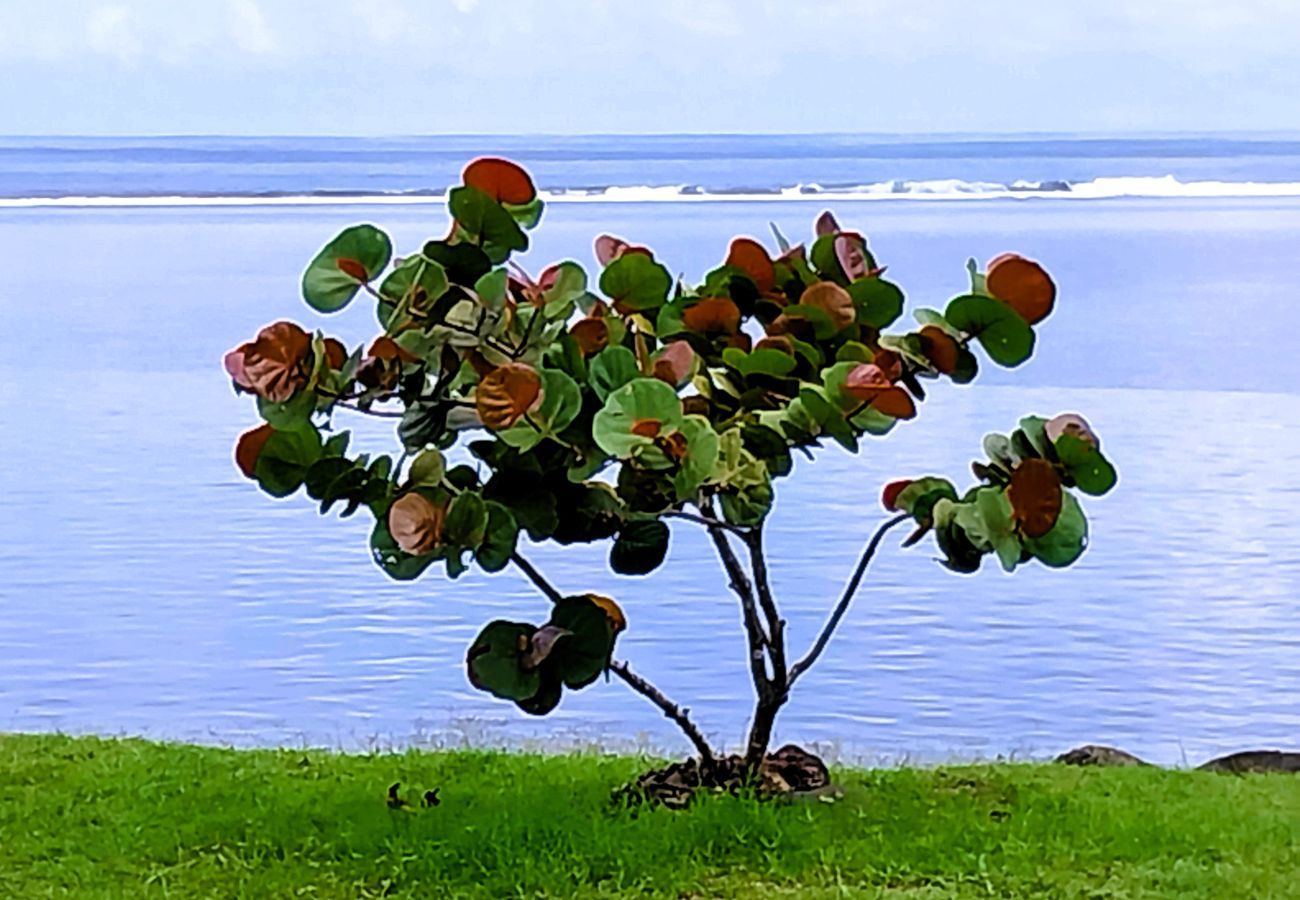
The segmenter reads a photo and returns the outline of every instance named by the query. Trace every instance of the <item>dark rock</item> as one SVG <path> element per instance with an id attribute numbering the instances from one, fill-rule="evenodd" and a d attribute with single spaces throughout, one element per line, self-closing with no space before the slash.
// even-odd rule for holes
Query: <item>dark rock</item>
<path id="1" fill-rule="evenodd" d="M 1100 745 L 1086 745 L 1071 750 L 1056 757 L 1055 762 L 1074 766 L 1102 766 L 1111 767 L 1146 766 L 1150 764 L 1131 754 L 1119 749 Z"/>
<path id="2" fill-rule="evenodd" d="M 1257 773 L 1300 773 L 1300 752 L 1291 752 L 1266 750 L 1264 751 L 1245 751 L 1231 754 L 1211 760 L 1198 767 L 1199 770 L 1234 774 Z"/>

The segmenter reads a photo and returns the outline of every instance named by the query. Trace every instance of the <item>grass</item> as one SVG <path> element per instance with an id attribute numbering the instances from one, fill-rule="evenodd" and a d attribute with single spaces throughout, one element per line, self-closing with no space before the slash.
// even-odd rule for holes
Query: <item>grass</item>
<path id="1" fill-rule="evenodd" d="M 1149 769 L 1086 769 L 1024 764 L 834 772 L 846 795 L 837 802 L 754 803 L 723 796 L 707 798 L 687 812 L 611 810 L 609 790 L 649 767 L 646 759 L 590 755 L 547 756 L 468 751 L 365 755 L 283 750 L 249 751 L 63 736 L 0 735 L 0 897 L 680 897 L 1057 897 L 1300 898 L 1300 777 L 1234 776 Z M 441 805 L 391 810 L 384 792 L 396 780 L 412 801 L 436 785 Z"/>

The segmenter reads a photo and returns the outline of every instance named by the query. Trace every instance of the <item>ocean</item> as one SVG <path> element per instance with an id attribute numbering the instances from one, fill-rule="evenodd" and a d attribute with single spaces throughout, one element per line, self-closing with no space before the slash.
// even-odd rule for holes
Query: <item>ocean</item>
<path id="1" fill-rule="evenodd" d="M 334 317 L 314 316 L 297 295 L 301 267 L 340 226 L 366 220 L 389 228 L 400 252 L 446 229 L 441 194 L 473 155 L 504 154 L 529 166 L 550 202 L 524 265 L 533 271 L 560 257 L 593 266 L 591 238 L 608 231 L 651 246 L 674 269 L 693 279 L 720 261 L 733 234 L 806 236 L 822 208 L 864 233 L 913 306 L 937 306 L 963 289 L 965 260 L 1015 250 L 1044 261 L 1061 287 L 1057 311 L 1042 325 L 1035 359 L 1011 372 L 988 366 L 973 387 L 936 389 L 915 420 L 853 455 L 829 448 L 778 486 L 769 547 L 795 653 L 812 641 L 866 539 L 885 515 L 877 499 L 884 480 L 929 472 L 963 479 L 986 431 L 1007 431 L 1021 414 L 1080 411 L 1094 423 L 1122 477 L 1114 493 L 1088 503 L 1092 545 L 1074 568 L 955 576 L 933 563 L 932 549 L 886 547 L 841 630 L 779 720 L 776 739 L 813 743 L 833 757 L 864 761 L 1050 755 L 1082 742 L 1111 742 L 1160 763 L 1196 762 L 1227 750 L 1293 744 L 1300 729 L 1300 302 L 1300 137 L 892 137 L 774 136 L 335 138 L 0 138 L 0 239 L 7 276 L 0 314 L 0 729 L 128 734 L 243 745 L 397 746 L 464 743 L 685 750 L 669 723 L 617 681 L 570 694 L 552 717 L 534 720 L 470 688 L 463 673 L 464 648 L 487 619 L 541 616 L 546 602 L 513 572 L 393 584 L 368 561 L 363 518 L 327 522 L 302 498 L 274 502 L 237 474 L 229 456 L 235 436 L 256 421 L 250 400 L 232 395 L 220 356 L 272 319 L 289 318 L 357 342 L 374 333 L 374 313 L 361 301 Z M 614 595 L 630 616 L 618 653 L 686 706 L 719 743 L 738 743 L 751 705 L 737 612 L 702 534 L 677 523 L 666 567 L 644 580 L 611 575 L 603 548 L 534 547 L 528 554 L 562 589 Z M 376 451 L 394 446 L 389 428 L 359 421 L 357 441 Z"/>

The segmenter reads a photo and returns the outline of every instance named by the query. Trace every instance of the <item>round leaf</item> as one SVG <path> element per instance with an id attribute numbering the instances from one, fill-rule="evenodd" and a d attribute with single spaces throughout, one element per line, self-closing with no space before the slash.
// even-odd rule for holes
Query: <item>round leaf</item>
<path id="1" fill-rule="evenodd" d="M 512 362 L 498 367 L 484 377 L 475 390 L 475 405 L 479 418 L 486 427 L 498 431 L 513 426 L 537 401 L 542 391 L 542 377 L 533 367 L 521 362 Z"/>
<path id="2" fill-rule="evenodd" d="M 610 553 L 610 565 L 615 573 L 627 575 L 642 575 L 653 571 L 664 561 L 669 545 L 669 527 L 659 519 L 629 521 L 618 533 Z"/>
<path id="3" fill-rule="evenodd" d="M 1034 333 L 1024 319 L 1008 306 L 990 297 L 975 295 L 967 295 L 953 299 L 945 311 L 945 318 L 956 328 L 975 337 L 993 361 L 1008 367 L 1014 367 L 1026 361 L 1032 354 L 1034 343 Z"/>
<path id="4" fill-rule="evenodd" d="M 857 310 L 857 319 L 859 323 L 882 329 L 890 325 L 901 315 L 904 305 L 903 291 L 894 284 L 875 276 L 854 281 L 847 289 Z"/>
<path id="5" fill-rule="evenodd" d="M 985 290 L 994 297 L 1010 306 L 1028 323 L 1032 325 L 1047 317 L 1053 309 L 1056 293 L 1056 286 L 1044 268 L 1036 262 L 1015 254 L 1003 254 L 990 261 L 985 278 Z"/>
<path id="6" fill-rule="evenodd" d="M 656 437 L 673 433 L 679 429 L 683 418 L 680 400 L 674 389 L 658 379 L 641 377 L 635 379 L 608 395 L 603 408 L 594 417 L 592 433 L 597 445 L 608 454 L 620 458 L 628 458 L 637 450 L 652 445 Z M 653 431 L 648 424 L 653 423 Z"/>
<path id="7" fill-rule="evenodd" d="M 1020 463 L 1013 472 L 1007 491 L 1007 496 L 1022 534 L 1030 538 L 1041 537 L 1053 528 L 1061 508 L 1063 494 L 1059 478 L 1052 464 L 1043 459 L 1029 459 Z"/>
<path id="8" fill-rule="evenodd" d="M 1088 528 L 1086 519 L 1079 502 L 1067 491 L 1063 496 L 1063 502 L 1055 526 L 1041 538 L 1024 540 L 1024 547 L 1036 558 L 1049 567 L 1065 567 L 1077 560 L 1087 547 Z"/>
<path id="9" fill-rule="evenodd" d="M 309 264 L 303 275 L 302 288 L 304 298 L 309 305 L 321 312 L 334 312 L 342 309 L 350 302 L 362 285 L 374 279 L 387 265 L 391 257 L 391 241 L 383 231 L 370 224 L 360 224 L 345 229 L 323 248 Z"/>
<path id="10" fill-rule="evenodd" d="M 644 253 L 623 252 L 603 270 L 600 280 L 600 289 L 618 308 L 620 312 L 636 312 L 654 309 L 665 303 L 673 281 L 668 270 Z"/>
<path id="11" fill-rule="evenodd" d="M 478 189 L 499 203 L 519 205 L 528 204 L 536 198 L 537 192 L 530 176 L 522 167 L 508 160 L 494 157 L 480 157 L 467 165 L 462 174 L 463 183 Z"/>
<path id="12" fill-rule="evenodd" d="M 469 648 L 466 659 L 468 679 L 473 686 L 503 699 L 519 701 L 526 700 L 537 694 L 542 684 L 542 677 L 536 669 L 525 669 L 521 664 L 521 659 L 537 629 L 531 624 L 497 620 L 488 624 L 479 634 Z"/>
<path id="13" fill-rule="evenodd" d="M 590 684 L 607 668 L 613 648 L 615 633 L 614 624 L 606 610 L 596 603 L 590 595 L 561 598 L 554 606 L 548 625 L 564 630 L 568 634 L 556 641 L 551 658 L 564 684 L 569 688 L 578 689 Z"/>

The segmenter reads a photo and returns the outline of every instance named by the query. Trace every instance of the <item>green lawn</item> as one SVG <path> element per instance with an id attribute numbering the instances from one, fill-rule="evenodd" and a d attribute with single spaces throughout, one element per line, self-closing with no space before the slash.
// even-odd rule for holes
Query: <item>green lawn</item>
<path id="1" fill-rule="evenodd" d="M 480 752 L 413 752 L 396 755 L 344 755 L 314 751 L 240 751 L 129 740 L 0 735 L 0 897 L 615 897 L 1120 897 L 1300 898 L 1300 776 L 1223 776 L 1151 769 L 1080 769 L 1041 765 L 988 765 L 832 773 L 847 793 L 839 802 L 754 803 L 719 795 L 685 811 L 614 812 L 608 805 L 609 790 L 648 767 L 644 759 L 584 755 L 546 756 Z M 390 810 L 384 794 L 395 780 L 411 800 L 438 786 L 441 805 Z"/>

